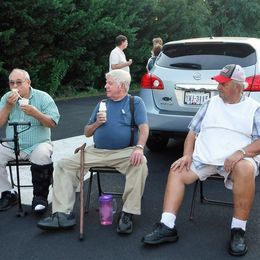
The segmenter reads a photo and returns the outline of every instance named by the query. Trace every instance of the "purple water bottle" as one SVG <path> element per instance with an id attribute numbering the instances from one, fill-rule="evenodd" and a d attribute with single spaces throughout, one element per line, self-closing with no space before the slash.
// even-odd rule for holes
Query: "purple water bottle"
<path id="1" fill-rule="evenodd" d="M 113 215 L 116 211 L 116 203 L 112 196 L 113 195 L 103 195 L 99 197 L 99 209 L 100 221 L 101 225 L 111 225 L 113 222 Z"/>

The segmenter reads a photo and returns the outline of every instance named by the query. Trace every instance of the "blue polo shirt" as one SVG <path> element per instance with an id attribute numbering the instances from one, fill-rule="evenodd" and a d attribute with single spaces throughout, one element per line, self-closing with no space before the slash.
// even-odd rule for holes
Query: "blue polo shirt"
<path id="1" fill-rule="evenodd" d="M 131 132 L 131 114 L 129 100 L 131 96 L 127 95 L 123 99 L 119 101 L 115 101 L 108 99 L 106 100 L 107 114 L 107 121 L 102 125 L 95 130 L 93 138 L 94 142 L 96 148 L 103 149 L 121 149 L 129 146 L 130 142 Z M 148 123 L 147 114 L 145 106 L 143 101 L 140 97 L 136 96 L 134 98 L 134 113 L 135 125 L 138 126 L 144 123 Z M 99 103 L 94 110 L 89 120 L 89 124 L 93 124 L 96 120 L 96 116 L 99 108 Z M 138 127 L 135 127 L 134 144 L 136 146 L 138 139 Z"/>
<path id="2" fill-rule="evenodd" d="M 20 150 L 28 154 L 32 152 L 38 144 L 51 141 L 51 129 L 42 125 L 38 120 L 31 116 L 25 114 L 20 108 L 18 101 L 10 112 L 8 120 L 10 122 L 31 122 L 31 127 L 27 130 L 19 134 L 19 140 Z M 29 104 L 35 107 L 44 114 L 50 116 L 57 125 L 60 117 L 58 109 L 54 101 L 49 94 L 40 90 L 34 89 L 31 86 L 30 91 Z M 13 138 L 13 126 L 9 126 L 7 123 L 6 132 L 6 138 Z M 7 92 L 1 99 L 0 104 L 0 110 L 5 106 L 7 99 L 11 92 Z M 27 126 L 18 126 L 17 128 L 19 132 L 29 127 Z M 9 142 L 9 146 L 13 147 L 13 142 Z"/>

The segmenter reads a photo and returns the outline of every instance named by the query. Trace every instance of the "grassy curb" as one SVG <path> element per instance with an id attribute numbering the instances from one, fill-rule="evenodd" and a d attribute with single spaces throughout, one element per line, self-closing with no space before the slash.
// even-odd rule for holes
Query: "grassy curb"
<path id="1" fill-rule="evenodd" d="M 73 99 L 81 98 L 90 97 L 104 96 L 105 95 L 105 91 L 103 88 L 102 91 L 94 90 L 96 91 L 87 91 L 75 93 L 71 93 L 71 95 L 61 96 L 53 97 L 55 101 L 57 101 Z M 130 86 L 130 93 L 138 93 L 140 89 L 140 86 L 135 84 L 134 84 Z"/>

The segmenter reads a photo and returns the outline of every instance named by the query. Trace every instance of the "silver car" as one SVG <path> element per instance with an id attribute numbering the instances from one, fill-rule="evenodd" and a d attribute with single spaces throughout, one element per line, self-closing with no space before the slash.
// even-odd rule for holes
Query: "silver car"
<path id="1" fill-rule="evenodd" d="M 210 78 L 214 76 L 227 64 L 238 64 L 244 68 L 247 76 L 247 81 L 249 85 L 245 91 L 247 95 L 253 97 L 255 100 L 260 101 L 260 39 L 240 37 L 212 37 L 210 38 L 199 38 L 168 42 L 164 46 L 151 71 L 142 77 L 140 96 L 144 101 L 147 109 L 150 129 L 150 133 L 147 146 L 152 151 L 160 151 L 167 145 L 169 138 L 179 135 L 186 135 L 188 129 L 188 125 L 202 103 L 218 93 L 217 88 L 217 83 Z"/>

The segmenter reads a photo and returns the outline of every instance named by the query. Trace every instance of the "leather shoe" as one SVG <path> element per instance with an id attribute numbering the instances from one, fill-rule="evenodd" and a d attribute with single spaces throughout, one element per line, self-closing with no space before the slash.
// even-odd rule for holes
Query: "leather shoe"
<path id="1" fill-rule="evenodd" d="M 2 196 L 0 200 L 0 211 L 4 211 L 9 209 L 18 203 L 18 197 L 17 192 L 12 193 L 11 191 L 4 191 L 6 192 L 2 192 Z"/>
<path id="2" fill-rule="evenodd" d="M 177 229 L 173 228 L 172 229 L 166 226 L 165 224 L 161 223 L 156 223 L 155 225 L 155 229 L 149 234 L 143 237 L 142 242 L 146 244 L 159 244 L 167 242 L 176 242 L 178 239 Z"/>
<path id="3" fill-rule="evenodd" d="M 229 245 L 229 253 L 232 255 L 237 256 L 241 256 L 246 254 L 248 250 L 248 248 L 245 241 L 245 232 L 243 229 L 239 228 L 232 228 L 231 231 L 231 239 Z"/>
<path id="4" fill-rule="evenodd" d="M 118 221 L 117 232 L 123 234 L 128 234 L 132 233 L 133 229 L 133 224 L 132 220 L 133 214 L 128 213 L 124 212 L 120 212 L 122 213 L 119 216 Z"/>
<path id="5" fill-rule="evenodd" d="M 67 229 L 74 227 L 76 224 L 75 215 L 72 213 L 68 214 L 60 212 L 57 212 L 51 215 L 51 216 L 39 221 L 37 225 L 40 229 L 46 230 L 50 230 Z"/>

